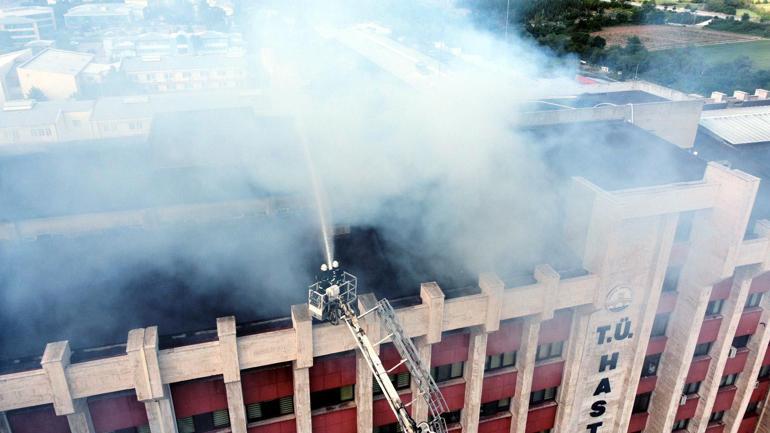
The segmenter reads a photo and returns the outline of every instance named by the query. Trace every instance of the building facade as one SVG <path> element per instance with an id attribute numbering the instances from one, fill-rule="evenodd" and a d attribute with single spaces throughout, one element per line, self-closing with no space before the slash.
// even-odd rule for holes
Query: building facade
<path id="1" fill-rule="evenodd" d="M 248 76 L 245 60 L 242 55 L 211 55 L 179 56 L 159 56 L 128 58 L 123 61 L 122 70 L 128 79 L 139 87 L 148 92 L 166 92 L 208 89 L 222 89 L 244 87 L 247 83 Z"/>
<path id="2" fill-rule="evenodd" d="M 0 22 L 6 19 L 6 24 L 3 25 L 4 29 L 10 33 L 12 38 L 16 41 L 22 42 L 27 42 L 40 39 L 52 38 L 56 30 L 56 23 L 53 8 L 40 6 L 30 6 L 26 7 L 20 7 L 8 8 L 0 10 Z"/>
<path id="3" fill-rule="evenodd" d="M 117 28 L 130 25 L 143 19 L 143 7 L 135 4 L 127 3 L 89 3 L 73 7 L 64 14 L 65 25 L 68 29 L 77 30 L 87 30 L 96 29 Z"/>

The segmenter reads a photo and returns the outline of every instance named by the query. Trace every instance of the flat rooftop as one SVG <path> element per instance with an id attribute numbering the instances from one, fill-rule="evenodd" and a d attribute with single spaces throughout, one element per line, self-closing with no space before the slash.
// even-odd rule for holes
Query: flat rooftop
<path id="1" fill-rule="evenodd" d="M 664 102 L 669 100 L 659 96 L 639 90 L 627 90 L 625 91 L 618 91 L 595 93 L 585 93 L 573 96 L 565 97 L 558 97 L 529 102 L 523 107 L 523 111 L 544 111 L 583 108 L 591 108 L 604 105 L 618 105 L 637 104 L 659 102 Z"/>
<path id="2" fill-rule="evenodd" d="M 78 75 L 93 59 L 93 54 L 53 49 L 47 49 L 18 67 L 21 69 L 71 75 Z"/>

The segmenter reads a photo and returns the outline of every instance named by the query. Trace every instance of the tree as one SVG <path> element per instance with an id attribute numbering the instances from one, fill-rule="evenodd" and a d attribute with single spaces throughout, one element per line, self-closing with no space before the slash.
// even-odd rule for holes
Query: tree
<path id="1" fill-rule="evenodd" d="M 43 91 L 36 87 L 32 87 L 29 91 L 27 95 L 27 98 L 36 100 L 37 101 L 47 101 L 48 99 L 46 95 L 45 95 Z"/>
<path id="2" fill-rule="evenodd" d="M 746 11 L 741 17 L 741 21 L 744 22 L 748 22 L 750 20 L 750 16 Z"/>

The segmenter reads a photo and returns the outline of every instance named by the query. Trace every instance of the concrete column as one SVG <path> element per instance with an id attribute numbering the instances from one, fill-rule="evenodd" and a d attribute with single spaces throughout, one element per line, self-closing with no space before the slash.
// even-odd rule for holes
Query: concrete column
<path id="1" fill-rule="evenodd" d="M 355 396 L 357 415 L 357 429 L 358 433 L 371 433 L 373 428 L 373 375 L 365 359 L 359 350 L 356 350 L 356 379 Z M 369 337 L 371 341 L 379 341 L 379 328 L 373 313 L 361 319 L 360 323 L 366 333 Z M 377 302 L 376 298 L 373 294 L 369 293 L 358 297 L 358 301 L 359 311 L 364 312 L 369 310 L 375 306 Z M 379 345 L 374 348 L 379 354 Z"/>
<path id="2" fill-rule="evenodd" d="M 312 423 L 310 397 L 309 368 L 302 368 L 297 366 L 296 360 L 293 367 L 294 401 L 296 428 L 297 433 L 312 433 Z"/>
<path id="3" fill-rule="evenodd" d="M 485 331 L 489 333 L 497 331 L 499 328 L 502 304 L 501 299 L 504 288 L 504 283 L 495 273 L 482 273 L 479 278 L 479 284 L 482 294 L 487 295 L 487 302 L 486 319 L 483 326 Z"/>
<path id="4" fill-rule="evenodd" d="M 69 366 L 71 353 L 68 341 L 60 341 L 47 344 L 41 361 L 41 365 L 48 379 L 52 396 L 55 413 L 60 416 L 75 413 L 75 404 L 71 395 L 65 370 Z"/>
<path id="5" fill-rule="evenodd" d="M 765 398 L 763 407 L 761 409 L 760 416 L 757 427 L 755 433 L 770 433 L 770 398 Z M 738 419 L 738 424 L 740 424 L 740 419 Z"/>
<path id="6" fill-rule="evenodd" d="M 470 335 L 468 359 L 464 368 L 465 389 L 464 406 L 462 411 L 461 424 L 463 433 L 477 433 L 480 415 L 481 395 L 482 392 L 488 335 L 482 327 L 475 327 L 471 329 Z"/>
<path id="7" fill-rule="evenodd" d="M 71 433 L 94 433 L 95 430 L 88 405 L 86 399 L 79 399 L 74 401 L 75 409 L 74 413 L 67 415 L 67 418 Z"/>
<path id="8" fill-rule="evenodd" d="M 732 406 L 725 413 L 723 420 L 725 433 L 737 433 L 744 413 L 751 397 L 770 339 L 770 295 L 766 294 L 762 297 L 760 306 L 763 310 L 757 330 L 749 341 L 748 346 L 749 351 L 744 369 L 739 375 L 735 385 L 737 389 Z M 766 423 L 770 423 L 770 419 L 766 419 Z M 762 432 L 759 428 L 756 432 Z"/>
<path id="9" fill-rule="evenodd" d="M 427 404 L 423 398 L 417 398 L 419 391 L 416 382 L 412 379 L 411 386 L 411 390 L 413 398 L 413 402 L 411 408 L 411 415 L 417 422 L 427 420 L 429 414 Z M 414 343 L 421 361 L 424 367 L 429 370 L 431 365 L 431 351 L 432 345 L 428 341 L 427 336 L 416 338 Z"/>
<path id="10" fill-rule="evenodd" d="M 161 388 L 166 397 L 164 397 L 148 400 L 144 402 L 150 429 L 152 433 L 178 433 L 177 424 L 169 386 L 166 385 Z"/>
<path id="11" fill-rule="evenodd" d="M 706 376 L 701 385 L 699 392 L 700 400 L 694 416 L 688 426 L 687 431 L 691 433 L 704 433 L 708 424 L 726 362 L 727 362 L 733 338 L 742 314 L 751 283 L 751 274 L 749 269 L 740 268 L 736 270 L 730 293 L 724 304 L 722 311 L 723 319 L 716 339 L 711 350 L 712 356 Z"/>
<path id="12" fill-rule="evenodd" d="M 313 364 L 313 349 L 312 320 L 309 313 L 307 304 L 292 305 L 291 312 L 292 321 L 296 334 L 296 359 L 293 363 L 293 372 L 294 402 L 296 429 L 297 433 L 312 433 L 312 422 L 310 397 L 309 369 Z"/>
<path id="13" fill-rule="evenodd" d="M 12 433 L 9 422 L 5 413 L 6 412 L 0 412 L 0 433 Z"/>
<path id="14" fill-rule="evenodd" d="M 532 380 L 534 371 L 540 325 L 541 320 L 540 316 L 526 317 L 523 324 L 521 343 L 517 355 L 517 382 L 511 404 L 511 409 L 512 417 L 510 433 L 524 433 L 526 428 L 526 422 L 529 405 L 529 399 L 531 391 Z"/>
<path id="15" fill-rule="evenodd" d="M 576 401 L 580 365 L 582 361 L 583 351 L 587 343 L 589 318 L 594 309 L 591 305 L 575 309 L 569 338 L 567 344 L 565 362 L 562 381 L 557 398 L 559 408 L 557 412 L 554 429 L 555 433 L 570 433 L 575 430 L 571 420 L 573 410 L 580 405 Z"/>
<path id="16" fill-rule="evenodd" d="M 240 377 L 240 369 L 237 340 L 236 335 L 236 323 L 234 315 L 217 319 L 217 329 L 220 351 L 220 358 L 227 397 L 230 425 L 232 433 L 246 433 L 247 429 L 247 421 Z"/>

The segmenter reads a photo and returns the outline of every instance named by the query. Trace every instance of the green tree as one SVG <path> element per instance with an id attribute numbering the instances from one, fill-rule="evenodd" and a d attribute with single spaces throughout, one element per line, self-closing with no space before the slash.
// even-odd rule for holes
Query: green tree
<path id="1" fill-rule="evenodd" d="M 46 95 L 45 95 L 43 91 L 36 87 L 32 87 L 29 91 L 27 95 L 27 98 L 36 100 L 37 101 L 47 101 L 48 99 Z"/>
<path id="2" fill-rule="evenodd" d="M 750 16 L 749 14 L 745 12 L 741 17 L 741 21 L 744 22 L 748 22 L 750 20 Z"/>

